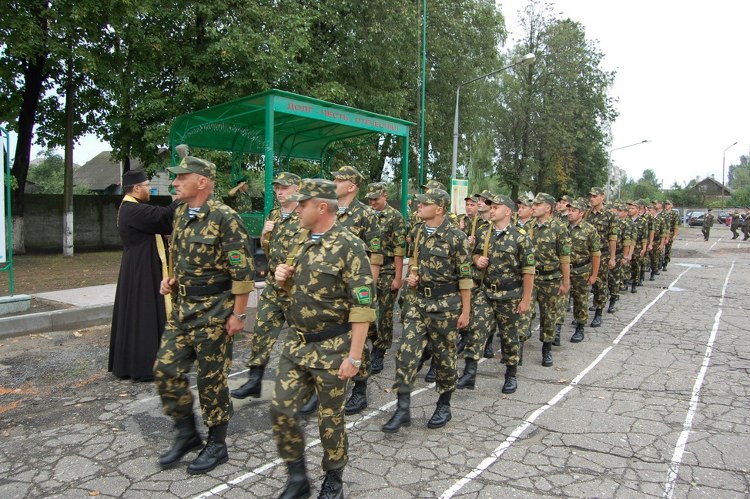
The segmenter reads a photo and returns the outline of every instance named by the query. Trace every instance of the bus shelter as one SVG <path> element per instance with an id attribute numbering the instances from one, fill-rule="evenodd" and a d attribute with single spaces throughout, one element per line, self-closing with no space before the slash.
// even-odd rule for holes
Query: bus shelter
<path id="1" fill-rule="evenodd" d="M 275 165 L 280 168 L 291 159 L 298 159 L 319 162 L 322 174 L 336 149 L 336 145 L 349 139 L 383 136 L 389 134 L 402 139 L 402 169 L 401 202 L 402 213 L 407 213 L 409 132 L 410 122 L 293 93 L 272 89 L 177 117 L 171 127 L 170 138 L 173 165 L 180 162 L 174 151 L 177 145 L 186 144 L 190 147 L 224 151 L 232 153 L 232 178 L 236 179 L 241 173 L 243 155 L 249 154 L 262 155 L 264 163 L 264 213 L 241 214 L 251 234 L 258 236 L 264 219 L 273 207 L 272 183 Z"/>

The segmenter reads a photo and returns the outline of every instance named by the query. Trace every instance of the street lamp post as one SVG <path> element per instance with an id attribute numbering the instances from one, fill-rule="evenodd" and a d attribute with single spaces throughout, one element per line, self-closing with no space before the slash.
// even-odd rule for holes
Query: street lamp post
<path id="1" fill-rule="evenodd" d="M 456 103 L 454 117 L 453 144 L 452 157 L 452 166 L 451 179 L 456 179 L 457 170 L 458 130 L 459 116 L 459 107 L 460 91 L 463 86 L 478 80 L 483 79 L 511 68 L 518 65 L 529 65 L 534 63 L 537 57 L 532 53 L 528 53 L 512 64 L 477 77 L 463 82 L 458 85 L 456 93 Z"/>
<path id="2" fill-rule="evenodd" d="M 725 148 L 723 152 L 722 171 L 722 189 L 721 194 L 722 204 L 722 208 L 725 208 L 725 187 L 724 189 L 725 181 L 725 160 L 726 152 L 732 147 L 738 143 L 736 140 L 734 143 Z"/>
<path id="3" fill-rule="evenodd" d="M 609 150 L 608 155 L 608 170 L 607 183 L 605 197 L 606 201 L 609 201 L 610 197 L 611 184 L 612 166 L 611 156 L 612 152 L 623 149 L 631 147 L 650 142 L 647 138 L 642 141 L 627 145 L 615 148 Z"/>

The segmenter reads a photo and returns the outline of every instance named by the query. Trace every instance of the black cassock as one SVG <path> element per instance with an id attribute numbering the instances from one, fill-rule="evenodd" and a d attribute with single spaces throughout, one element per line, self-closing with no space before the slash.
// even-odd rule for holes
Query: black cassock
<path id="1" fill-rule="evenodd" d="M 123 201 L 118 212 L 118 229 L 124 247 L 114 303 L 111 332 L 108 370 L 118 377 L 139 380 L 153 379 L 153 367 L 166 321 L 164 297 L 159 293 L 160 282 L 162 278 L 162 265 L 157 249 L 155 234 L 171 234 L 173 217 L 177 202 L 165 207 L 151 205 L 138 202 Z"/>

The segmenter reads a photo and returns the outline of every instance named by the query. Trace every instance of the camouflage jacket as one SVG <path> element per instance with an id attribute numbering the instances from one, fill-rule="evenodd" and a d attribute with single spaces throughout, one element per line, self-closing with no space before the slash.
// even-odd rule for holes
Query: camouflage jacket
<path id="1" fill-rule="evenodd" d="M 471 270 L 471 258 L 468 240 L 463 232 L 446 219 L 437 227 L 434 233 L 430 235 L 426 232 L 424 223 L 417 226 L 411 234 L 412 243 L 409 249 L 410 263 L 410 272 L 415 272 L 419 278 L 419 282 L 415 296 L 415 303 L 427 312 L 437 312 L 449 310 L 459 310 L 461 305 L 459 289 L 472 289 Z M 431 291 L 438 287 L 452 284 L 456 284 L 456 291 L 439 297 L 430 297 Z"/>
<path id="2" fill-rule="evenodd" d="M 658 244 L 663 237 L 667 235 L 668 231 L 668 227 L 667 226 L 668 222 L 666 218 L 666 213 L 663 211 L 654 216 L 654 229 L 655 233 L 654 240 L 654 244 Z"/>
<path id="3" fill-rule="evenodd" d="M 301 244 L 307 237 L 307 231 L 303 229 L 299 226 L 299 218 L 296 212 L 292 212 L 286 219 L 283 218 L 280 208 L 276 208 L 269 213 L 267 219 L 275 222 L 274 229 L 266 233 L 261 240 L 261 244 L 266 254 L 268 265 L 267 283 L 276 286 L 274 275 L 277 266 L 282 263 L 285 263 L 287 258 L 294 249 L 298 249 Z"/>
<path id="4" fill-rule="evenodd" d="M 536 218 L 530 217 L 524 224 L 520 219 L 516 217 L 514 225 L 519 229 L 523 231 L 530 239 L 533 239 L 533 234 L 536 223 Z"/>
<path id="5" fill-rule="evenodd" d="M 478 214 L 472 217 L 465 214 L 460 217 L 459 222 L 459 228 L 461 223 L 463 223 L 463 231 L 467 237 L 472 235 L 472 228 L 474 231 L 475 236 L 482 221 L 481 217 Z"/>
<path id="6" fill-rule="evenodd" d="M 675 230 L 679 227 L 680 223 L 680 218 L 679 213 L 674 211 L 670 211 L 668 215 L 670 236 L 670 240 L 673 236 Z"/>
<path id="7" fill-rule="evenodd" d="M 381 233 L 378 227 L 374 212 L 358 200 L 354 199 L 344 212 L 338 214 L 338 222 L 349 230 L 364 242 L 370 259 L 370 263 L 374 265 L 382 265 L 383 261 Z"/>
<path id="8" fill-rule="evenodd" d="M 550 217 L 543 224 L 536 221 L 533 230 L 532 242 L 534 246 L 536 265 L 536 281 L 560 280 L 562 276 L 560 265 L 570 263 L 571 245 L 571 240 L 566 226 L 558 219 Z"/>
<path id="9" fill-rule="evenodd" d="M 394 257 L 398 256 L 402 257 L 405 255 L 406 235 L 406 225 L 403 216 L 395 209 L 387 203 L 385 209 L 379 212 L 374 212 L 378 227 L 382 236 L 381 243 L 381 248 L 384 260 L 381 272 L 395 272 Z"/>
<path id="10" fill-rule="evenodd" d="M 234 209 L 238 213 L 249 213 L 253 211 L 252 202 L 252 197 L 249 193 L 240 191 L 238 190 L 234 196 L 229 196 L 225 198 L 227 201 L 227 205 Z"/>
<path id="11" fill-rule="evenodd" d="M 473 251 L 474 255 L 485 255 L 485 243 L 489 260 L 489 266 L 481 272 L 482 277 L 480 285 L 490 300 L 507 300 L 519 298 L 523 295 L 522 279 L 524 274 L 535 274 L 536 263 L 531 239 L 512 224 L 511 224 L 498 235 L 494 227 L 486 224 L 477 234 L 477 240 Z"/>
<path id="12" fill-rule="evenodd" d="M 634 243 L 635 239 L 633 221 L 628 217 L 618 219 L 618 230 L 617 255 L 618 257 L 622 257 L 624 253 L 624 248 L 630 246 Z"/>
<path id="13" fill-rule="evenodd" d="M 571 275 L 590 274 L 592 271 L 592 257 L 597 256 L 601 256 L 601 249 L 600 236 L 595 227 L 587 221 L 582 221 L 578 224 L 569 224 L 568 229 L 571 241 L 571 250 L 570 254 L 571 264 Z"/>
<path id="14" fill-rule="evenodd" d="M 715 219 L 714 215 L 710 213 L 708 213 L 704 218 L 703 228 L 704 227 L 709 228 L 713 227 Z"/>
<path id="15" fill-rule="evenodd" d="M 638 252 L 642 248 L 648 244 L 648 222 L 644 216 L 636 216 L 635 218 L 631 218 L 632 228 L 632 232 L 634 239 L 635 247 Z"/>
<path id="16" fill-rule="evenodd" d="M 591 210 L 586 217 L 585 221 L 594 226 L 600 238 L 601 255 L 609 255 L 609 241 L 617 241 L 618 235 L 617 218 L 613 213 L 605 209 L 598 211 Z"/>
<path id="17" fill-rule="evenodd" d="M 485 220 L 481 218 L 481 216 L 477 215 L 476 231 L 475 236 L 475 240 L 472 244 L 476 245 L 478 241 L 478 236 L 480 232 L 484 233 L 485 230 L 491 226 L 491 222 Z M 479 288 L 482 278 L 482 272 L 474 266 L 472 264 L 472 278 L 474 282 L 474 286 L 473 288 L 474 292 L 478 292 Z M 471 247 L 472 245 L 471 240 L 469 243 Z"/>
<path id="18" fill-rule="evenodd" d="M 170 256 L 178 286 L 177 292 L 173 294 L 174 303 L 172 320 L 180 327 L 187 329 L 209 323 L 223 324 L 233 310 L 233 294 L 245 294 L 254 290 L 254 267 L 250 251 L 249 238 L 242 220 L 231 208 L 210 198 L 200 209 L 194 218 L 189 217 L 187 204 L 180 205 L 175 211 L 174 226 L 170 241 Z M 227 290 L 204 296 L 194 296 L 186 293 L 185 286 L 227 285 Z"/>
<path id="19" fill-rule="evenodd" d="M 291 278 L 290 303 L 286 318 L 293 331 L 309 333 L 319 332 L 332 326 L 353 322 L 373 322 L 375 317 L 373 279 L 364 243 L 339 223 L 335 224 L 317 240 L 309 238 L 303 243 L 293 261 L 295 270 Z M 292 333 L 285 344 L 284 353 L 296 360 L 299 365 L 315 368 L 336 369 L 348 353 L 351 334 L 345 334 L 318 342 L 303 342 L 299 336 Z"/>

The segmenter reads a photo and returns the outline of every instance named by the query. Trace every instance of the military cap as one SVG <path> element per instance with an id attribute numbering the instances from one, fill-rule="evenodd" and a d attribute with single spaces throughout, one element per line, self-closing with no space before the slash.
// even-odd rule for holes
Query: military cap
<path id="1" fill-rule="evenodd" d="M 129 187 L 144 182 L 148 180 L 146 175 L 143 170 L 131 170 L 123 173 L 122 183 L 122 187 Z"/>
<path id="2" fill-rule="evenodd" d="M 495 196 L 492 192 L 486 189 L 481 192 L 472 196 L 475 198 L 483 198 L 489 200 L 493 197 Z"/>
<path id="3" fill-rule="evenodd" d="M 663 203 L 666 205 L 672 205 L 673 207 L 674 203 L 671 200 L 667 200 Z"/>
<path id="4" fill-rule="evenodd" d="M 332 200 L 338 200 L 336 186 L 332 181 L 324 179 L 318 179 L 308 178 L 302 180 L 298 191 L 287 198 L 288 201 L 302 201 L 313 198 L 318 198 Z"/>
<path id="5" fill-rule="evenodd" d="M 444 185 L 438 181 L 431 179 L 420 185 L 420 188 L 425 189 L 440 189 L 445 191 L 446 190 Z"/>
<path id="6" fill-rule="evenodd" d="M 543 203 L 549 204 L 553 208 L 556 202 L 554 197 L 549 194 L 540 192 L 541 193 L 537 193 L 536 197 L 533 199 L 532 204 L 545 204 Z"/>
<path id="7" fill-rule="evenodd" d="M 386 184 L 381 182 L 376 182 L 368 185 L 367 190 L 365 197 L 369 199 L 375 199 L 379 198 L 387 192 L 386 188 Z"/>
<path id="8" fill-rule="evenodd" d="M 662 201 L 661 201 L 657 199 L 653 200 L 651 204 L 653 205 L 662 204 Z"/>
<path id="9" fill-rule="evenodd" d="M 417 195 L 416 198 L 419 203 L 426 204 L 434 204 L 442 207 L 446 210 L 450 204 L 450 197 L 445 190 L 436 188 L 432 188 L 425 193 Z"/>
<path id="10" fill-rule="evenodd" d="M 641 207 L 645 207 L 647 203 L 646 202 L 644 199 L 639 199 L 635 201 L 635 205 Z"/>
<path id="11" fill-rule="evenodd" d="M 475 201 L 477 200 L 473 197 L 475 196 L 468 196 L 464 198 L 464 201 L 470 200 L 471 201 Z"/>
<path id="12" fill-rule="evenodd" d="M 526 195 L 521 195 L 517 200 L 517 204 L 522 204 L 526 206 L 531 206 L 533 203 L 534 198 L 532 196 Z"/>
<path id="13" fill-rule="evenodd" d="M 216 165 L 210 162 L 196 157 L 188 156 L 184 158 L 178 166 L 168 168 L 168 171 L 176 175 L 194 173 L 201 175 L 212 180 L 215 180 L 216 170 Z"/>
<path id="14" fill-rule="evenodd" d="M 279 172 L 275 177 L 272 182 L 272 184 L 278 184 L 283 186 L 287 186 L 298 185 L 301 180 L 299 176 L 293 173 L 289 172 Z"/>
<path id="15" fill-rule="evenodd" d="M 332 177 L 336 179 L 350 180 L 355 184 L 359 186 L 364 181 L 364 177 L 357 169 L 352 166 L 343 166 L 338 170 L 331 173 Z"/>
<path id="16" fill-rule="evenodd" d="M 707 211 L 710 212 L 712 211 L 712 208 L 707 208 Z"/>
<path id="17" fill-rule="evenodd" d="M 599 187 L 592 187 L 589 192 L 589 196 L 593 196 L 600 195 L 605 193 L 603 188 Z"/>
<path id="18" fill-rule="evenodd" d="M 585 211 L 588 209 L 588 205 L 581 200 L 579 199 L 568 203 L 568 207 L 581 211 Z"/>
<path id="19" fill-rule="evenodd" d="M 500 194 L 496 194 L 487 199 L 493 204 L 500 205 L 504 205 L 511 209 L 511 211 L 515 211 L 516 207 L 511 198 L 505 195 Z"/>
<path id="20" fill-rule="evenodd" d="M 563 195 L 558 198 L 558 201 L 562 201 L 566 203 L 571 203 L 574 201 L 572 197 L 568 195 Z"/>

